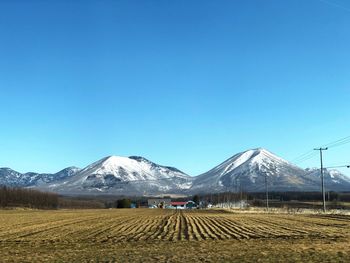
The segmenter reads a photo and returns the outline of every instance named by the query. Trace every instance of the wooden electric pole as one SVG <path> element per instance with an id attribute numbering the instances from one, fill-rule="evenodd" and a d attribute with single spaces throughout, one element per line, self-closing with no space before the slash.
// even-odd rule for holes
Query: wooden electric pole
<path id="1" fill-rule="evenodd" d="M 323 207 L 323 212 L 326 212 L 326 207 L 325 188 L 324 177 L 323 160 L 323 151 L 328 150 L 328 148 L 324 148 L 320 147 L 321 148 L 317 148 L 313 149 L 316 150 L 320 152 L 321 171 L 321 177 L 322 191 Z"/>
<path id="2" fill-rule="evenodd" d="M 266 207 L 268 213 L 269 210 L 269 201 L 268 186 L 267 175 L 265 172 L 265 183 L 266 197 Z"/>

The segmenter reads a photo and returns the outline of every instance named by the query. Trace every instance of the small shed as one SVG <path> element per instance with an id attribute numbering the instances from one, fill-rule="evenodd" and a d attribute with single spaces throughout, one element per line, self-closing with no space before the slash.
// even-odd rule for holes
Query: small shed
<path id="1" fill-rule="evenodd" d="M 188 201 L 186 204 L 186 208 L 189 209 L 196 209 L 197 208 L 197 204 L 193 201 Z"/>

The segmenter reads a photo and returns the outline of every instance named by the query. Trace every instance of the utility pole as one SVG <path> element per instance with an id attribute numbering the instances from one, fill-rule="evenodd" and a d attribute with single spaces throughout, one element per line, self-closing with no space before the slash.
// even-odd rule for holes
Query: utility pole
<path id="1" fill-rule="evenodd" d="M 323 151 L 328 150 L 327 146 L 326 148 L 319 147 L 321 148 L 317 148 L 313 149 L 316 150 L 320 152 L 321 171 L 321 175 L 322 191 L 323 206 L 323 210 L 324 214 L 326 212 L 326 208 L 325 193 L 324 177 L 323 164 Z"/>
<path id="2" fill-rule="evenodd" d="M 239 199 L 239 189 L 238 180 L 239 180 L 237 176 L 235 179 L 235 207 L 239 206 L 238 205 Z"/>
<path id="3" fill-rule="evenodd" d="M 244 208 L 243 207 L 243 200 L 242 185 L 240 180 L 240 209 Z"/>
<path id="4" fill-rule="evenodd" d="M 268 188 L 267 175 L 265 172 L 265 183 L 266 197 L 266 207 L 268 213 L 269 210 L 269 201 Z"/>

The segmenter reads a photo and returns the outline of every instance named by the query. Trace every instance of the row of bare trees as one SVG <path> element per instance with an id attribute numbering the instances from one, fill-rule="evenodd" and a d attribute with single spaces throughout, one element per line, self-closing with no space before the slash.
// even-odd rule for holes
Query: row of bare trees
<path id="1" fill-rule="evenodd" d="M 99 209 L 106 208 L 104 203 L 99 200 L 82 200 L 73 198 L 63 197 L 59 197 L 59 208 L 62 209 Z"/>
<path id="2" fill-rule="evenodd" d="M 35 190 L 31 189 L 15 188 L 3 186 L 0 189 L 0 207 L 24 207 L 40 209 L 55 209 L 58 207 L 59 203 L 58 195 L 53 193 L 42 192 Z"/>

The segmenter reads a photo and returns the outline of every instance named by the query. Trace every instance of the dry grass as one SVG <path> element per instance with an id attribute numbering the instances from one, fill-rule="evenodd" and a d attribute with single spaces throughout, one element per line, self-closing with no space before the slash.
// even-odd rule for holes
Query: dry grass
<path id="1" fill-rule="evenodd" d="M 282 214 L 302 214 L 307 215 L 324 214 L 323 210 L 321 209 L 302 208 L 294 207 L 282 208 L 270 207 L 268 211 L 265 207 L 249 207 L 244 209 L 236 208 L 212 208 L 214 209 L 221 210 L 225 210 L 229 212 L 239 213 L 248 214 L 246 213 L 251 213 L 255 214 L 257 213 Z M 349 215 L 350 217 L 350 210 L 332 209 L 328 209 L 326 212 L 327 215 Z"/>
<path id="2" fill-rule="evenodd" d="M 45 211 L 0 211 L 0 247 L 1 261 L 35 262 L 42 261 L 75 262 L 186 262 L 190 261 L 219 262 L 235 261 L 246 262 L 257 261 L 268 262 L 325 261 L 350 262 L 350 215 L 323 215 L 299 214 L 229 213 L 223 210 L 201 211 L 182 211 L 151 209 L 128 209 L 124 210 L 89 210 Z"/>

